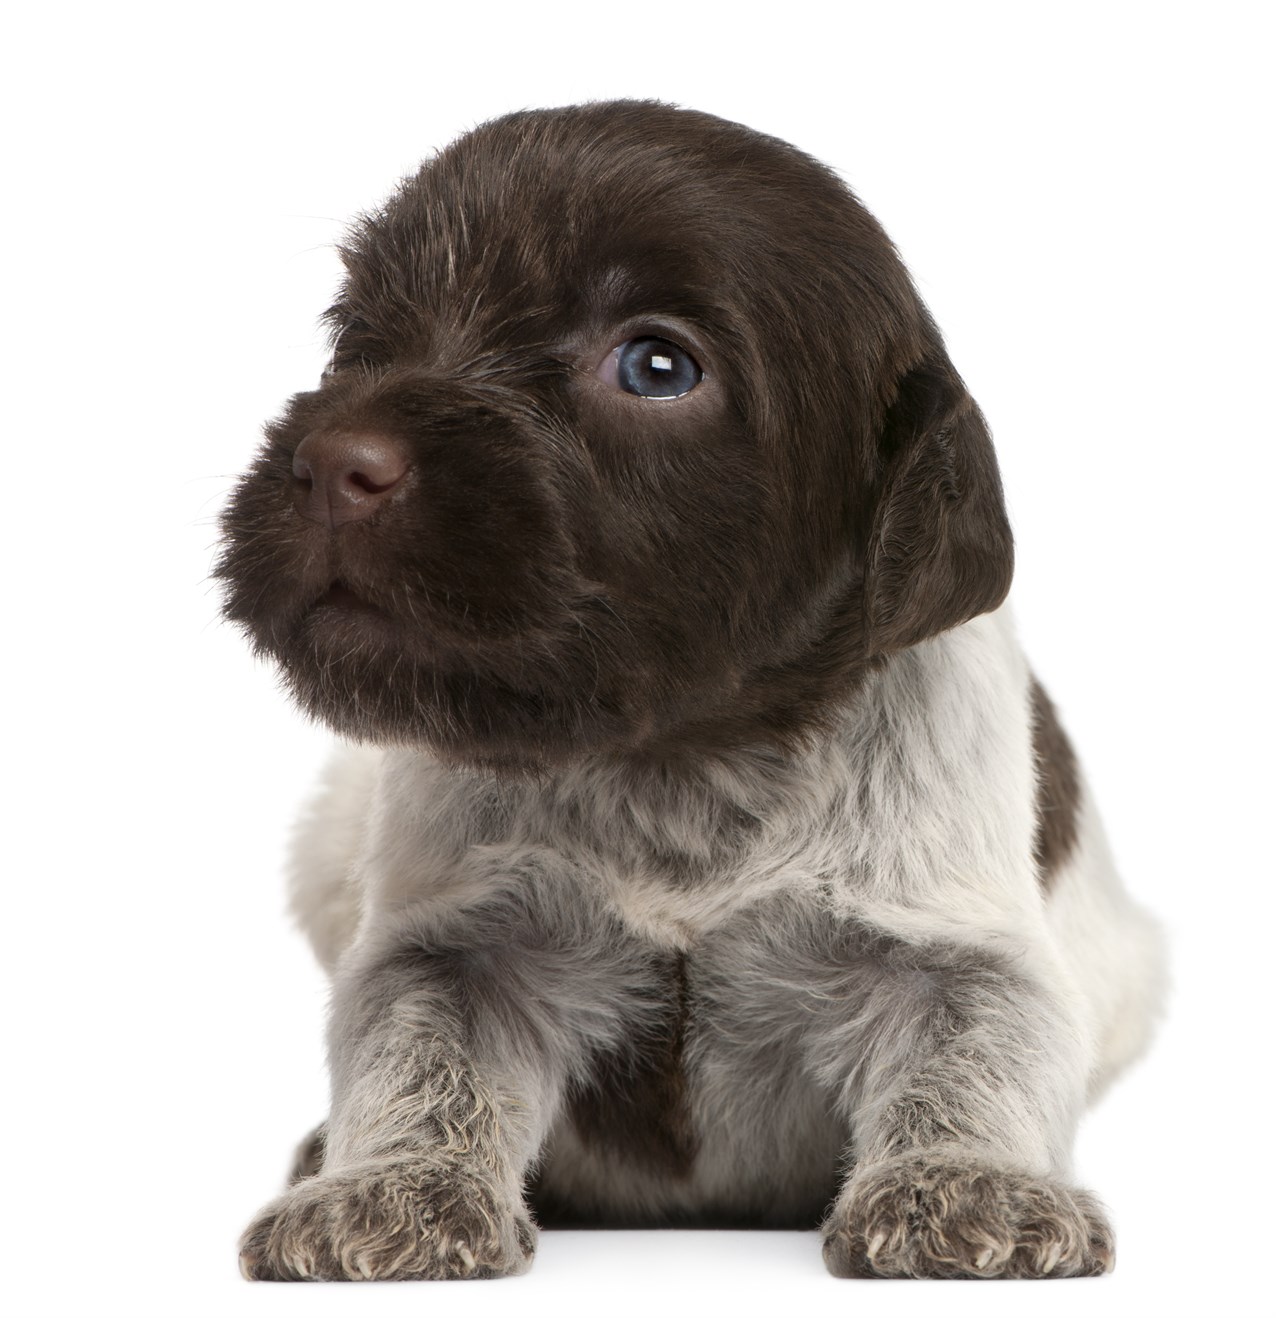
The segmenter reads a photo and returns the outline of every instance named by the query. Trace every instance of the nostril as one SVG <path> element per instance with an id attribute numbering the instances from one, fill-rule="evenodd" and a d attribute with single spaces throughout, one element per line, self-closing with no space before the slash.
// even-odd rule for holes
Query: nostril
<path id="1" fill-rule="evenodd" d="M 347 479 L 364 491 L 371 494 L 378 494 L 386 492 L 401 480 L 406 471 L 406 464 L 403 470 L 394 473 L 380 472 L 381 479 L 377 480 L 372 476 L 360 471 L 353 471 L 348 474 Z"/>
<path id="2" fill-rule="evenodd" d="M 407 473 L 409 465 L 406 451 L 398 443 L 380 435 L 360 435 L 351 439 L 345 452 L 344 478 L 364 493 L 378 495 L 386 493 L 401 481 Z"/>

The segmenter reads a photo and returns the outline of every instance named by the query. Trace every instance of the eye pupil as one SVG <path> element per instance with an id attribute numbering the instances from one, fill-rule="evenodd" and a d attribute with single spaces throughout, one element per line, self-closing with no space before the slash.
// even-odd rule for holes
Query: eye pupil
<path id="1" fill-rule="evenodd" d="M 694 358 L 682 348 L 667 340 L 651 337 L 632 339 L 617 349 L 616 379 L 621 389 L 635 395 L 654 398 L 671 398 L 681 396 L 695 387 L 704 376 Z"/>

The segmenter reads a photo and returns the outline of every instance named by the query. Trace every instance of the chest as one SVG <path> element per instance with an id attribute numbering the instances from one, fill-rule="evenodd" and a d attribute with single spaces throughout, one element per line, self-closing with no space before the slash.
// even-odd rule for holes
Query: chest
<path id="1" fill-rule="evenodd" d="M 595 1220 L 635 1224 L 677 1220 L 683 1215 L 735 1224 L 812 1226 L 829 1200 L 850 1131 L 842 1100 L 857 1062 L 871 1061 L 876 1017 L 884 1014 L 891 976 L 869 947 L 817 908 L 787 895 L 738 914 L 685 950 L 671 951 L 643 942 L 625 984 L 616 983 L 611 1010 L 622 1027 L 578 1056 L 533 1194 L 544 1219 L 571 1222 L 573 1210 Z"/>

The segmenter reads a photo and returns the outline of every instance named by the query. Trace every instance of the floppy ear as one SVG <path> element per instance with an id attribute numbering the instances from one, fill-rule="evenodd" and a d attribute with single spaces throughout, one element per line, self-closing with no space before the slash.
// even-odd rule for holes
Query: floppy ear
<path id="1" fill-rule="evenodd" d="M 884 482 L 875 511 L 867 559 L 865 602 L 870 654 L 884 654 L 900 650 L 997 607 L 1007 594 L 1013 570 L 1013 544 L 991 441 L 981 413 L 942 351 L 903 377 L 897 398 L 887 413 L 880 451 L 885 464 Z"/>

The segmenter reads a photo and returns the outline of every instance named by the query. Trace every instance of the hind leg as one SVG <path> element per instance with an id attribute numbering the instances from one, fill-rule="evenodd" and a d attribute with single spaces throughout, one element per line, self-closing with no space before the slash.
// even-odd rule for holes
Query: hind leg
<path id="1" fill-rule="evenodd" d="M 295 1151 L 286 1184 L 291 1185 L 318 1174 L 322 1169 L 327 1137 L 327 1122 L 322 1122 L 300 1142 Z"/>
<path id="2" fill-rule="evenodd" d="M 1146 1049 L 1162 1011 L 1167 981 L 1165 939 L 1157 922 L 1129 897 L 1113 865 L 1097 811 L 1087 794 L 1082 800 L 1076 846 L 1064 865 L 1050 879 L 1046 896 L 1046 914 L 1052 937 L 1089 1015 L 1088 1027 L 1094 1042 L 1089 1098 L 1094 1101 L 1115 1077 Z"/>

